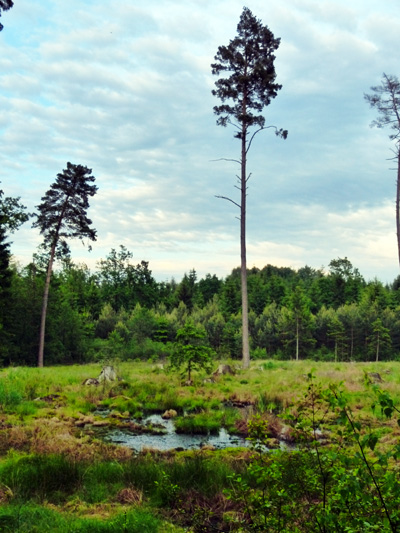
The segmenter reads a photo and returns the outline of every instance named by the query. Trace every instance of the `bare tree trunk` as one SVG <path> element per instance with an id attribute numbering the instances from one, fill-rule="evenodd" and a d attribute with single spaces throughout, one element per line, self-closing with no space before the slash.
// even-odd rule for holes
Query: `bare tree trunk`
<path id="1" fill-rule="evenodd" d="M 352 361 L 354 349 L 354 329 L 355 328 L 351 327 L 351 339 L 350 354 L 350 358 Z"/>
<path id="2" fill-rule="evenodd" d="M 41 320 L 39 342 L 38 363 L 38 367 L 43 367 L 44 361 L 44 353 L 45 331 L 47 311 L 48 299 L 51 277 L 56 249 L 58 242 L 60 230 L 70 195 L 67 195 L 59 218 L 50 251 L 50 256 L 47 271 L 43 299 L 41 316 Z"/>
<path id="3" fill-rule="evenodd" d="M 299 322 L 299 318 L 296 318 L 296 361 L 300 360 L 299 359 Z"/>
<path id="4" fill-rule="evenodd" d="M 378 332 L 377 340 L 376 353 L 376 362 L 380 361 L 379 360 L 380 343 L 380 333 Z"/>
<path id="5" fill-rule="evenodd" d="M 246 166 L 247 156 L 246 129 L 242 128 L 242 140 L 241 155 L 241 201 L 240 208 L 241 212 L 240 219 L 240 232 L 241 254 L 241 283 L 242 305 L 242 360 L 243 368 L 245 369 L 249 368 L 250 364 L 249 336 L 248 317 L 248 298 L 247 275 L 246 235 L 246 208 L 247 186 Z"/>
<path id="6" fill-rule="evenodd" d="M 56 245 L 56 243 L 54 243 L 51 249 L 49 262 L 48 265 L 45 283 L 41 315 L 40 333 L 39 340 L 38 363 L 38 367 L 43 367 L 44 363 L 44 351 L 45 331 L 47 311 L 48 299 L 50 283 L 54 260 Z"/>
<path id="7" fill-rule="evenodd" d="M 400 266 L 400 144 L 397 148 L 397 177 L 396 200 L 396 222 L 397 242 L 398 252 L 399 264 Z"/>

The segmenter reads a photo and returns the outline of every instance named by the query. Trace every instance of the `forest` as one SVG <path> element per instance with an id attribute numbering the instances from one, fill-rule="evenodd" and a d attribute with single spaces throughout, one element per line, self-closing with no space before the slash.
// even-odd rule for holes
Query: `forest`
<path id="1" fill-rule="evenodd" d="M 199 279 L 194 268 L 180 280 L 156 281 L 148 263 L 143 260 L 136 264 L 130 251 L 122 245 L 99 261 L 94 273 L 84 264 L 77 265 L 70 259 L 64 259 L 53 273 L 49 297 L 45 349 L 45 365 L 99 362 L 115 358 L 122 360 L 144 360 L 166 358 L 171 355 L 178 330 L 189 320 L 205 332 L 205 341 L 219 358 L 241 359 L 241 313 L 240 268 L 234 269 L 224 280 L 211 273 Z M 400 276 L 389 285 L 376 280 L 366 281 L 347 258 L 331 259 L 327 271 L 306 266 L 299 269 L 269 265 L 248 270 L 250 343 L 252 358 L 289 360 L 310 358 L 320 361 L 376 361 L 395 360 L 400 352 Z M 2 365 L 36 365 L 40 318 L 47 262 L 37 253 L 33 260 L 28 266 L 19 267 L 11 262 L 2 278 L 0 346 Z"/>

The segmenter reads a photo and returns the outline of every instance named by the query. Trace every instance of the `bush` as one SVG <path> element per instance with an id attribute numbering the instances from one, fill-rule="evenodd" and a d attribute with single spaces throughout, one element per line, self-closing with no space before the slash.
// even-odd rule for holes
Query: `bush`
<path id="1" fill-rule="evenodd" d="M 301 449 L 295 452 L 279 451 L 273 454 L 265 452 L 268 433 L 268 423 L 260 417 L 255 417 L 248 426 L 253 452 L 246 470 L 242 475 L 232 477 L 232 487 L 225 492 L 240 510 L 236 517 L 237 531 L 299 532 L 313 531 L 324 532 L 345 532 L 390 531 L 396 533 L 400 530 L 400 483 L 397 472 L 397 460 L 400 456 L 400 448 L 396 443 L 391 449 L 387 444 L 379 446 L 380 432 L 364 427 L 361 421 L 355 419 L 349 407 L 345 394 L 339 387 L 333 386 L 324 389 L 314 384 L 313 377 L 309 375 L 311 382 L 303 400 L 296 405 L 295 414 L 287 417 L 297 434 Z M 373 407 L 379 406 L 382 414 L 389 418 L 400 413 L 387 393 L 375 388 L 377 397 Z M 318 432 L 324 429 L 327 423 L 330 429 L 330 444 L 323 446 L 318 438 Z M 332 414 L 337 418 L 337 429 L 333 433 Z"/>

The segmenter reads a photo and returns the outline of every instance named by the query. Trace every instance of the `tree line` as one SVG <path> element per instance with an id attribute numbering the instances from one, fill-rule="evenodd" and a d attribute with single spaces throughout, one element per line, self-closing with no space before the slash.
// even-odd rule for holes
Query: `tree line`
<path id="1" fill-rule="evenodd" d="M 155 359 L 171 356 L 179 330 L 189 321 L 205 334 L 204 341 L 219 357 L 242 358 L 241 283 L 240 267 L 235 269 L 223 279 L 211 274 L 198 279 L 194 268 L 180 280 L 156 281 L 146 261 L 135 264 L 132 253 L 122 245 L 98 262 L 96 271 L 92 273 L 87 266 L 74 264 L 70 258 L 63 259 L 53 273 L 48 305 L 45 350 L 45 364 L 70 364 L 119 358 L 124 360 Z M 367 282 L 346 257 L 331 260 L 327 272 L 307 266 L 297 269 L 268 265 L 261 269 L 255 267 L 248 270 L 249 301 L 249 328 L 251 357 L 289 359 L 313 358 L 319 360 L 356 361 L 384 360 L 397 358 L 400 352 L 400 276 L 388 286 L 375 279 Z M 20 268 L 12 264 L 8 267 L 8 289 L 1 294 L 0 358 L 3 365 L 36 365 L 43 294 L 47 272 L 47 263 L 38 253 L 29 265 Z"/>

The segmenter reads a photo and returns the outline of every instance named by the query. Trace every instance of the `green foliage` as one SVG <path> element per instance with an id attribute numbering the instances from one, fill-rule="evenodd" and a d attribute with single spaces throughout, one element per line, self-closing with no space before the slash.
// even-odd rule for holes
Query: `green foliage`
<path id="1" fill-rule="evenodd" d="M 216 80 L 216 89 L 211 92 L 224 103 L 214 107 L 214 111 L 219 117 L 217 124 L 225 126 L 232 121 L 240 125 L 239 132 L 235 136 L 241 139 L 243 134 L 243 126 L 245 131 L 252 126 L 263 128 L 265 124 L 265 118 L 259 114 L 265 106 L 269 105 L 272 99 L 276 96 L 282 85 L 275 83 L 274 53 L 279 47 L 280 39 L 276 39 L 267 26 L 263 26 L 260 20 L 256 19 L 250 10 L 244 7 L 237 29 L 238 35 L 226 46 L 220 46 L 215 57 L 216 63 L 211 65 L 213 74 L 217 75 L 227 72 L 231 73 L 229 77 Z M 279 133 L 286 138 L 287 131 Z M 245 101 L 245 111 L 243 107 L 243 101 Z"/>
<path id="2" fill-rule="evenodd" d="M 232 477 L 232 484 L 226 495 L 240 506 L 241 511 L 236 520 L 237 531 L 262 531 L 301 532 L 305 531 L 332 532 L 400 531 L 400 482 L 398 478 L 396 463 L 400 455 L 399 445 L 388 446 L 381 444 L 379 431 L 370 429 L 354 416 L 345 393 L 339 385 L 323 388 L 315 383 L 313 375 L 309 373 L 310 384 L 304 397 L 286 417 L 296 432 L 300 450 L 292 452 L 280 451 L 273 455 L 265 452 L 268 425 L 262 417 L 255 417 L 249 424 L 249 438 L 254 452 L 244 474 Z M 377 401 L 373 405 L 374 410 L 378 404 L 383 415 L 388 418 L 400 414 L 390 395 L 374 386 Z M 329 444 L 322 445 L 320 434 L 329 431 Z M 332 426 L 332 416 L 336 417 L 336 424 Z"/>
<path id="3" fill-rule="evenodd" d="M 42 199 L 42 203 L 37 207 L 38 211 L 33 227 L 38 227 L 44 239 L 43 243 L 45 250 L 50 250 L 53 246 L 58 248 L 60 258 L 68 254 L 68 249 L 67 239 L 74 238 L 96 240 L 96 232 L 91 226 L 92 222 L 87 216 L 86 212 L 89 206 L 88 199 L 96 194 L 98 187 L 92 184 L 95 180 L 91 169 L 81 165 L 75 165 L 68 162 L 67 168 L 58 174 L 55 181 Z"/>
<path id="4" fill-rule="evenodd" d="M 25 501 L 29 499 L 43 501 L 43 500 L 54 501 L 58 501 L 62 494 L 66 494 L 71 493 L 80 486 L 82 475 L 76 463 L 60 455 L 32 455 L 22 456 L 12 456 L 0 465 L 0 476 L 3 483 L 10 488 L 16 499 Z"/>
<path id="5" fill-rule="evenodd" d="M 122 483 L 124 476 L 122 465 L 116 462 L 97 462 L 90 465 L 84 472 L 82 480 L 82 488 L 80 492 L 82 500 L 91 503 L 98 503 L 106 501 L 112 496 L 116 494 L 118 490 L 122 488 L 123 484 Z"/>
<path id="6" fill-rule="evenodd" d="M 160 474 L 159 479 L 155 481 L 156 488 L 155 499 L 160 507 L 179 507 L 180 501 L 180 494 L 181 490 L 178 484 L 172 482 L 170 474 L 162 470 Z"/>
<path id="7" fill-rule="evenodd" d="M 52 274 L 52 288 L 49 295 L 46 334 L 46 361 L 50 364 L 71 364 L 117 358 L 121 360 L 161 360 L 169 358 L 174 350 L 177 331 L 190 321 L 204 332 L 203 345 L 211 348 L 221 357 L 239 359 L 242 355 L 242 319 L 240 311 L 240 272 L 236 269 L 224 280 L 197 280 L 192 275 L 194 287 L 193 305 L 191 309 L 176 297 L 180 283 L 159 284 L 149 279 L 142 268 L 130 265 L 131 253 L 124 249 L 114 254 L 111 263 L 101 275 L 90 274 L 86 265 L 74 266 L 71 261 L 64 261 L 62 270 Z M 395 359 L 400 352 L 400 293 L 397 282 L 387 287 L 376 280 L 366 283 L 346 258 L 333 261 L 329 274 L 306 268 L 296 270 L 268 265 L 262 269 L 252 268 L 249 272 L 249 296 L 250 302 L 249 327 L 252 358 L 289 359 L 298 357 L 330 361 L 359 361 Z M 5 312 L 0 315 L 0 359 L 4 365 L 34 365 L 37 357 L 38 325 L 40 317 L 45 279 L 45 272 L 37 262 L 21 270 L 10 268 L 9 288 L 5 287 L 2 301 L 0 280 L 0 304 Z M 122 269 L 121 282 L 126 288 L 119 294 L 118 276 L 105 274 L 110 269 Z M 155 299 L 139 301 L 137 296 L 150 287 Z M 206 300 L 199 296 L 201 281 L 205 293 L 214 295 Z M 134 286 L 129 284 L 132 276 L 136 279 Z M 138 288 L 141 283 L 145 284 L 142 292 Z"/>
<path id="8" fill-rule="evenodd" d="M 177 342 L 173 353 L 170 358 L 171 366 L 178 368 L 184 367 L 184 371 L 187 375 L 190 382 L 193 370 L 204 369 L 209 370 L 213 354 L 212 348 L 205 345 L 204 340 L 206 335 L 203 329 L 195 326 L 191 321 L 187 321 L 183 328 L 179 329 L 176 336 Z"/>
<path id="9" fill-rule="evenodd" d="M 176 419 L 175 424 L 177 433 L 194 434 L 201 434 L 205 435 L 218 433 L 221 427 L 221 421 L 216 418 L 215 413 L 207 413 L 203 412 L 203 413 L 189 415 Z"/>
<path id="10" fill-rule="evenodd" d="M 18 386 L 18 384 L 13 384 L 13 381 L 0 380 L 0 411 L 6 411 L 9 409 L 14 409 L 21 404 L 23 396 L 22 397 L 22 392 Z"/>
<path id="11" fill-rule="evenodd" d="M 62 514 L 51 509 L 33 504 L 25 505 L 5 505 L 0 510 L 0 530 L 5 533 L 70 533 L 74 532 L 85 533 L 158 533 L 163 526 L 160 520 L 147 510 L 141 509 L 133 509 L 108 519 L 75 518 L 66 514 Z"/>

